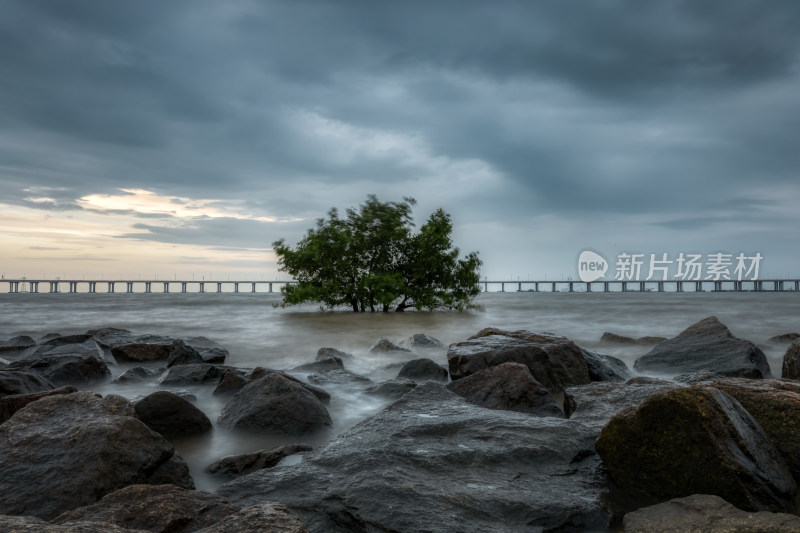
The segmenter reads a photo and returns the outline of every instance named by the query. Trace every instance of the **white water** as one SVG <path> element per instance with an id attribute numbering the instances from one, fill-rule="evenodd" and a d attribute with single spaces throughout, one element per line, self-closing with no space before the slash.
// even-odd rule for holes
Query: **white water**
<path id="1" fill-rule="evenodd" d="M 800 330 L 800 293 L 483 293 L 477 301 L 486 311 L 460 313 L 440 312 L 357 314 L 345 311 L 321 312 L 314 305 L 280 310 L 272 306 L 281 299 L 278 294 L 63 294 L 0 294 L 0 340 L 23 334 L 37 338 L 52 331 L 67 335 L 101 327 L 116 327 L 179 338 L 204 335 L 231 351 L 227 365 L 246 367 L 263 366 L 282 370 L 313 361 L 319 347 L 331 346 L 354 354 L 354 361 L 344 363 L 348 369 L 379 382 L 394 376 L 399 369 L 387 365 L 423 356 L 430 357 L 446 367 L 445 349 L 424 354 L 370 354 L 367 349 L 382 336 L 397 342 L 415 333 L 427 333 L 447 344 L 463 340 L 484 327 L 546 331 L 567 336 L 580 345 L 616 355 L 632 366 L 634 359 L 648 350 L 640 347 L 608 348 L 597 345 L 604 330 L 633 337 L 649 335 L 671 337 L 702 318 L 715 314 L 736 335 L 762 345 L 775 375 L 779 375 L 783 349 L 765 344 L 771 336 Z M 208 436 L 173 442 L 189 464 L 198 488 L 213 490 L 222 480 L 203 474 L 203 468 L 217 458 L 297 441 L 317 446 L 382 408 L 386 402 L 362 393 L 364 385 L 325 387 L 333 396 L 329 409 L 335 426 L 330 431 L 312 438 L 290 439 L 231 433 L 216 427 Z M 224 402 L 211 395 L 213 384 L 188 388 L 198 397 L 198 405 L 214 422 Z M 159 389 L 159 385 L 116 385 L 109 383 L 91 387 L 100 394 L 116 393 L 130 398 Z M 129 366 L 113 366 L 114 378 Z"/>

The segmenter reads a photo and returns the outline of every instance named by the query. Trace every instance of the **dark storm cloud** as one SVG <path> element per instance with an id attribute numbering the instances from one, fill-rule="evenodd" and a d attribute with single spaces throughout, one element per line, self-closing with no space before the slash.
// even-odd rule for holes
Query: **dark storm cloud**
<path id="1" fill-rule="evenodd" d="M 0 177 L 6 202 L 46 209 L 76 208 L 76 198 L 134 187 L 194 198 L 244 199 L 263 214 L 315 218 L 334 205 L 346 208 L 373 191 L 385 196 L 396 189 L 441 203 L 448 200 L 475 221 L 515 223 L 531 212 L 581 216 L 641 213 L 660 215 L 662 228 L 684 229 L 728 215 L 725 200 L 747 206 L 755 184 L 793 184 L 800 164 L 800 102 L 797 98 L 800 4 L 793 2 L 708 1 L 480 2 L 253 1 L 213 2 L 15 0 L 0 6 Z M 180 228 L 140 225 L 136 238 L 189 243 L 219 244 L 236 231 L 241 245 L 264 235 L 264 224 L 214 220 Z M 434 177 L 443 173 L 466 175 L 482 187 L 444 187 Z M 31 186 L 58 188 L 52 202 L 32 201 Z M 265 242 L 308 226 L 279 227 Z M 465 161 L 480 161 L 488 170 L 461 165 Z M 502 184 L 480 177 L 494 173 Z"/>

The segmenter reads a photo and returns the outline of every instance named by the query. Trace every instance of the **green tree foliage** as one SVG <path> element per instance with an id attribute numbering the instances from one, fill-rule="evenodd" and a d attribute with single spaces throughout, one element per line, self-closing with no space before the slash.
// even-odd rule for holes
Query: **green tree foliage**
<path id="1" fill-rule="evenodd" d="M 318 219 L 315 228 L 310 229 L 293 250 L 283 239 L 272 243 L 281 269 L 298 282 L 284 287 L 284 306 L 316 301 L 329 308 L 346 306 L 355 311 L 403 311 L 407 309 L 452 309 L 461 310 L 472 307 L 471 301 L 479 292 L 479 269 L 482 263 L 475 251 L 461 258 L 451 239 L 452 225 L 451 216 L 440 208 L 415 232 L 411 209 L 416 202 L 413 198 L 404 198 L 402 202 L 381 202 L 373 194 L 357 209 L 348 209 L 342 218 L 334 207 L 326 217 Z"/>

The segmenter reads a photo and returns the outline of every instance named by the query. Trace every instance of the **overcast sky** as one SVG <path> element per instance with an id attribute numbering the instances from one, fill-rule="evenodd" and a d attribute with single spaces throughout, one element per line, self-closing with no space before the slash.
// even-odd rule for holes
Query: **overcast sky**
<path id="1" fill-rule="evenodd" d="M 750 1 L 401 1 L 0 0 L 0 272 L 7 276 L 70 276 L 199 275 L 254 279 L 276 276 L 270 244 L 281 237 L 295 243 L 330 207 L 355 207 L 372 192 L 385 201 L 415 196 L 419 224 L 438 206 L 453 214 L 456 242 L 463 251 L 479 250 L 488 278 L 557 278 L 574 275 L 578 252 L 589 247 L 612 260 L 620 252 L 762 253 L 764 275 L 800 275 L 800 4 L 794 0 Z"/>

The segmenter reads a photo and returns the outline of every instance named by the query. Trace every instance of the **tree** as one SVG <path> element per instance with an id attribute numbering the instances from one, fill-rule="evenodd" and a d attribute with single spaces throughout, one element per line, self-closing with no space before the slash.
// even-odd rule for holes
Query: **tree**
<path id="1" fill-rule="evenodd" d="M 381 202 L 373 194 L 357 209 L 348 209 L 343 219 L 335 208 L 330 209 L 327 218 L 320 218 L 293 249 L 282 239 L 273 243 L 280 269 L 293 277 L 298 283 L 283 287 L 283 306 L 316 301 L 329 308 L 347 306 L 355 312 L 418 309 L 464 309 L 472 307 L 471 300 L 481 291 L 478 284 L 481 261 L 475 251 L 459 259 L 459 249 L 454 247 L 451 239 L 452 225 L 450 215 L 441 209 L 433 213 L 418 232 L 414 231 L 412 208 L 416 203 L 413 198 L 404 198 L 402 202 Z"/>

